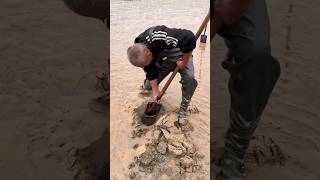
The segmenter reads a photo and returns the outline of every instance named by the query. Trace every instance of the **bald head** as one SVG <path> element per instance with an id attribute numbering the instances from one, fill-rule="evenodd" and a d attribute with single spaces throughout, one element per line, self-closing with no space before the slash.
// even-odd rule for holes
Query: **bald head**
<path id="1" fill-rule="evenodd" d="M 145 44 L 141 43 L 135 43 L 134 45 L 130 46 L 127 50 L 128 59 L 131 64 L 138 67 L 143 67 L 149 64 L 151 64 L 150 63 L 152 59 L 152 55 L 150 51 Z"/>

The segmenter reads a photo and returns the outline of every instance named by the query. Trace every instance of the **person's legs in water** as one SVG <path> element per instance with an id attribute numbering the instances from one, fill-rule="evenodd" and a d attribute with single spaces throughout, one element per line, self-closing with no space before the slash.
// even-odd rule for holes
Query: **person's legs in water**
<path id="1" fill-rule="evenodd" d="M 220 179 L 243 176 L 243 168 L 244 157 L 248 147 L 251 138 L 259 122 L 262 113 L 265 107 L 271 93 L 280 74 L 280 65 L 271 55 L 269 40 L 269 20 L 265 0 L 252 0 L 250 6 L 245 14 L 237 24 L 228 26 L 223 25 L 218 33 L 224 38 L 229 50 L 226 60 L 221 65 L 230 73 L 229 86 L 229 90 L 231 98 L 230 115 L 230 125 L 225 138 L 225 143 L 221 158 L 218 162 L 220 170 L 217 176 Z"/>

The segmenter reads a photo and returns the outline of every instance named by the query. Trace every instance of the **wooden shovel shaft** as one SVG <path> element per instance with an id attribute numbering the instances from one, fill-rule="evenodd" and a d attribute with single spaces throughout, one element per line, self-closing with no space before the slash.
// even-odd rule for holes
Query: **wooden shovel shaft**
<path id="1" fill-rule="evenodd" d="M 168 88 L 175 76 L 179 70 L 179 68 L 177 65 L 176 67 L 169 78 L 165 85 L 161 91 L 159 96 L 157 97 L 157 101 L 159 101 L 162 97 Z M 206 26 L 210 18 L 210 9 L 209 11 L 201 25 L 198 30 L 196 34 L 195 35 L 196 40 L 198 39 L 201 34 L 201 33 Z"/>
<path id="2" fill-rule="evenodd" d="M 196 34 L 195 35 L 196 40 L 197 40 L 206 26 L 208 22 L 210 19 L 210 11 L 209 11 L 206 16 L 204 20 L 200 26 Z"/>
<path id="3" fill-rule="evenodd" d="M 159 96 L 157 97 L 157 101 L 159 101 L 162 97 L 172 81 L 179 70 L 179 68 L 177 65 L 176 67 L 169 78 L 165 85 L 161 91 Z"/>

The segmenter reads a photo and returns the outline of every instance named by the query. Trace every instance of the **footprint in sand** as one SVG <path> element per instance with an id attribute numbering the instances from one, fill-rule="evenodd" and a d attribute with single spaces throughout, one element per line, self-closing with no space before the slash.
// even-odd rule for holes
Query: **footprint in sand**
<path id="1" fill-rule="evenodd" d="M 256 137 L 253 138 L 247 154 L 246 159 L 247 168 L 249 169 L 253 169 L 261 167 L 267 165 L 279 165 L 283 166 L 287 163 L 286 162 L 289 157 L 284 154 L 284 153 L 278 144 L 271 137 L 267 137 L 263 135 Z"/>

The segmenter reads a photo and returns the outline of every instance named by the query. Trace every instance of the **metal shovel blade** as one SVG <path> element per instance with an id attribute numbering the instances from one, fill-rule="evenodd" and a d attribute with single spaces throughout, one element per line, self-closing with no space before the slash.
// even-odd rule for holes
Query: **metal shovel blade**
<path id="1" fill-rule="evenodd" d="M 162 106 L 160 103 L 154 102 L 149 102 L 147 105 L 147 107 L 144 113 L 141 118 L 141 122 L 145 125 L 149 126 L 154 124 L 156 122 L 156 118 L 160 111 Z"/>
<path id="2" fill-rule="evenodd" d="M 207 41 L 207 35 L 203 35 L 205 34 L 201 35 L 200 40 L 201 43 L 206 43 Z"/>

